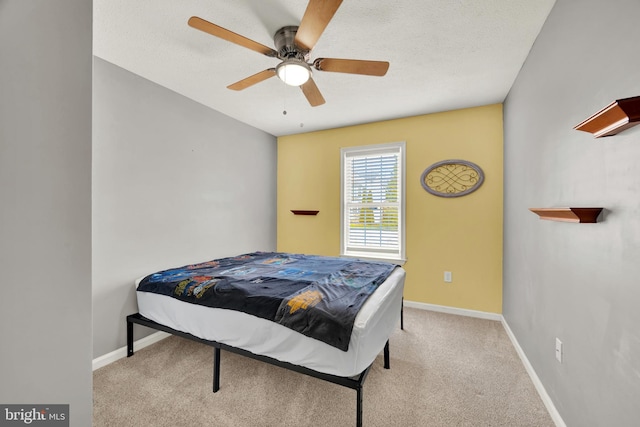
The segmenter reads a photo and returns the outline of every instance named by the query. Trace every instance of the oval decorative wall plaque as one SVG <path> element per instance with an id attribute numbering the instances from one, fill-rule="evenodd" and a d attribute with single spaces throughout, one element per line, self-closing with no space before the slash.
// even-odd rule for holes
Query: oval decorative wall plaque
<path id="1" fill-rule="evenodd" d="M 421 184 L 426 191 L 434 195 L 442 197 L 458 197 L 466 195 L 474 191 L 480 187 L 484 180 L 484 176 L 483 172 L 479 166 L 473 163 L 468 161 L 452 159 L 438 162 L 428 167 L 421 175 Z"/>

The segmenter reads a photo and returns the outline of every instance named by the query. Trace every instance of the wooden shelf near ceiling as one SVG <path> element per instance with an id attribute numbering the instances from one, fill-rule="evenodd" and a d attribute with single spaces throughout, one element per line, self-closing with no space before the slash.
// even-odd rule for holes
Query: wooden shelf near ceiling
<path id="1" fill-rule="evenodd" d="M 640 96 L 616 100 L 584 121 L 574 127 L 574 129 L 591 133 L 597 138 L 614 135 L 640 123 Z"/>
<path id="2" fill-rule="evenodd" d="M 539 215 L 540 219 L 556 221 L 583 223 L 596 223 L 598 217 L 603 209 L 604 208 L 598 207 L 581 208 L 573 207 L 564 207 L 560 208 L 530 208 L 531 211 Z"/>
<path id="3" fill-rule="evenodd" d="M 295 215 L 316 215 L 320 212 L 317 210 L 291 210 L 291 212 Z"/>

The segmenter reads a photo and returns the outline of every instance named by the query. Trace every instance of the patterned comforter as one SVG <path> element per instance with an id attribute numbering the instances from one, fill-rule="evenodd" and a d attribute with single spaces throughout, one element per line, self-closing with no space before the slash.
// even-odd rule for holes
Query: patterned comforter
<path id="1" fill-rule="evenodd" d="M 367 299 L 397 266 L 393 264 L 352 259 L 271 252 L 256 252 L 162 271 L 145 277 L 138 286 L 138 292 L 151 292 L 170 296 L 186 302 L 218 308 L 237 310 L 275 322 L 308 336 L 343 350 L 348 350 L 349 341 L 356 315 Z"/>

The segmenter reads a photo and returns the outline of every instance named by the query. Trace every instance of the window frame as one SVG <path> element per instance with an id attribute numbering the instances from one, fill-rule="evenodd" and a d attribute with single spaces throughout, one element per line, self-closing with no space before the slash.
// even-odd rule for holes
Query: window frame
<path id="1" fill-rule="evenodd" d="M 406 260 L 406 145 L 404 141 L 360 146 L 345 147 L 341 148 L 340 167 L 340 256 L 361 258 L 393 262 L 402 265 Z M 398 170 L 398 196 L 399 200 L 398 209 L 398 250 L 394 251 L 369 249 L 360 251 L 347 248 L 347 238 L 349 227 L 348 203 L 346 199 L 346 169 L 348 157 L 382 154 L 386 152 L 398 154 L 397 166 Z"/>

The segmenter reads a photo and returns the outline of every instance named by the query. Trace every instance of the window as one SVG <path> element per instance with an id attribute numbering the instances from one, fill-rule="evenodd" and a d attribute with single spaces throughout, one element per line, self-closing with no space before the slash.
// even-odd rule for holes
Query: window
<path id="1" fill-rule="evenodd" d="M 341 148 L 341 255 L 405 261 L 405 255 L 405 142 L 369 146 Z"/>

